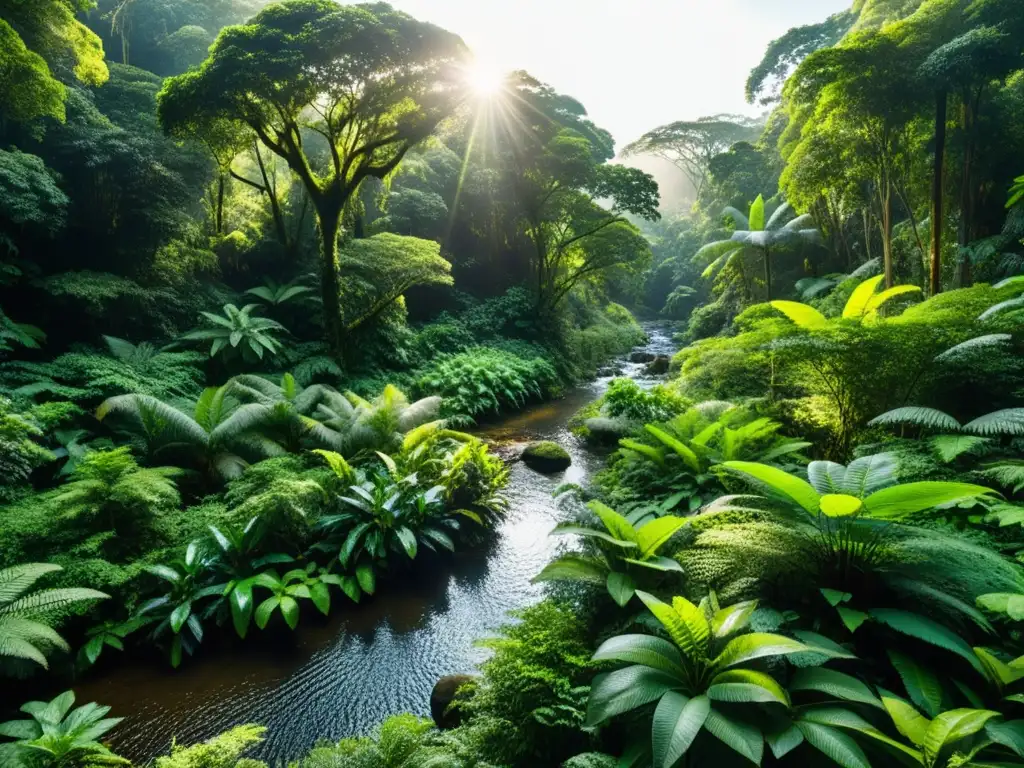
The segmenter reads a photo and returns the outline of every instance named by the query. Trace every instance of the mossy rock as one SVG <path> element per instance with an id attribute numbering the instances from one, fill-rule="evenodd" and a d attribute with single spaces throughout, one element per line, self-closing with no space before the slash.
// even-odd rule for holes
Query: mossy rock
<path id="1" fill-rule="evenodd" d="M 554 473 L 563 471 L 569 467 L 572 462 L 570 454 L 559 444 L 549 441 L 542 441 L 527 445 L 520 457 L 530 468 L 542 473 Z"/>
<path id="2" fill-rule="evenodd" d="M 462 714 L 460 710 L 451 705 L 466 701 L 473 696 L 475 679 L 472 675 L 456 674 L 440 678 L 433 688 L 430 698 L 431 716 L 439 730 L 449 730 L 457 727 L 461 724 Z"/>

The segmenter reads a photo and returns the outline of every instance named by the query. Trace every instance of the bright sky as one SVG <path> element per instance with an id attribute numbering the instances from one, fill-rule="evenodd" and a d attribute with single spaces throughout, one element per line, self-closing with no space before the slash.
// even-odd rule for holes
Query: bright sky
<path id="1" fill-rule="evenodd" d="M 390 0 L 393 6 L 459 34 L 484 62 L 503 71 L 523 69 L 582 102 L 596 123 L 612 132 L 619 148 L 650 129 L 668 122 L 724 112 L 758 113 L 744 101 L 744 85 L 749 72 L 761 59 L 767 44 L 794 26 L 817 22 L 851 5 L 851 0 Z"/>

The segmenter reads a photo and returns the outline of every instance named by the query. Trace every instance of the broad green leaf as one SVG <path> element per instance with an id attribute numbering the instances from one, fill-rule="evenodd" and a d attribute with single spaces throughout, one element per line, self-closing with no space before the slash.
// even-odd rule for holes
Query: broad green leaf
<path id="1" fill-rule="evenodd" d="M 329 615 L 330 607 L 330 593 L 328 585 L 322 582 L 315 582 L 310 587 L 310 598 L 317 609 L 324 615 Z"/>
<path id="2" fill-rule="evenodd" d="M 593 661 L 616 661 L 647 666 L 675 677 L 682 678 L 685 674 L 683 659 L 678 649 L 665 639 L 649 635 L 633 634 L 613 637 L 603 643 L 593 655 Z"/>
<path id="3" fill-rule="evenodd" d="M 604 584 L 608 573 L 608 566 L 591 558 L 575 555 L 564 555 L 551 562 L 533 579 L 531 583 L 560 580 L 576 580 L 599 584 Z"/>
<path id="4" fill-rule="evenodd" d="M 988 593 L 978 597 L 976 601 L 978 606 L 992 612 L 1005 614 L 1015 621 L 1024 621 L 1024 594 L 1006 593 Z"/>
<path id="5" fill-rule="evenodd" d="M 803 720 L 830 727 L 853 731 L 871 738 L 903 753 L 920 763 L 920 756 L 918 752 L 895 740 L 891 739 L 854 711 L 838 706 L 823 705 L 804 709 L 802 715 Z"/>
<path id="6" fill-rule="evenodd" d="M 797 302 L 781 300 L 769 302 L 773 308 L 781 312 L 792 322 L 799 327 L 806 330 L 816 330 L 824 328 L 828 322 L 826 317 L 817 310 L 809 305 Z"/>
<path id="7" fill-rule="evenodd" d="M 749 633 L 735 638 L 728 643 L 717 658 L 712 662 L 713 669 L 722 670 L 760 658 L 806 652 L 810 649 L 802 643 L 794 639 L 775 634 L 763 633 Z"/>
<path id="8" fill-rule="evenodd" d="M 831 606 L 836 607 L 843 603 L 848 602 L 852 597 L 851 593 L 825 588 L 820 588 L 819 591 Z"/>
<path id="9" fill-rule="evenodd" d="M 1014 720 L 1003 722 L 996 722 L 988 721 L 985 726 L 986 735 L 997 743 L 1007 747 L 1019 757 L 1024 757 L 1024 720 Z"/>
<path id="10" fill-rule="evenodd" d="M 664 694 L 655 711 L 652 726 L 652 745 L 655 768 L 672 768 L 688 750 L 703 726 L 710 711 L 710 702 L 706 696 L 700 696 L 690 699 L 675 691 Z"/>
<path id="11" fill-rule="evenodd" d="M 236 584 L 229 597 L 229 604 L 233 625 L 239 637 L 245 639 L 253 611 L 252 583 L 248 579 Z"/>
<path id="12" fill-rule="evenodd" d="M 552 530 L 550 535 L 554 536 L 563 535 L 576 535 L 588 538 L 596 538 L 618 547 L 626 549 L 639 549 L 638 545 L 635 541 L 619 539 L 608 533 L 583 526 L 567 524 L 562 524 L 557 526 Z"/>
<path id="13" fill-rule="evenodd" d="M 636 591 L 637 595 L 665 628 L 671 638 L 687 658 L 693 660 L 703 659 L 708 649 L 710 626 L 701 609 L 680 597 L 674 597 L 672 606 L 664 603 L 646 592 Z"/>
<path id="14" fill-rule="evenodd" d="M 356 577 L 362 591 L 368 594 L 373 595 L 375 591 L 376 581 L 375 573 L 372 566 L 367 564 L 361 564 L 355 570 Z"/>
<path id="15" fill-rule="evenodd" d="M 842 317 L 846 319 L 862 319 L 868 311 L 868 306 L 880 285 L 884 279 L 884 275 L 879 275 L 864 281 L 857 286 L 848 300 L 843 312 Z"/>
<path id="16" fill-rule="evenodd" d="M 853 496 L 842 494 L 826 494 L 821 497 L 820 502 L 820 510 L 822 514 L 833 518 L 854 516 L 859 512 L 862 506 L 861 500 Z"/>
<path id="17" fill-rule="evenodd" d="M 588 503 L 588 507 L 602 522 L 612 536 L 623 541 L 638 543 L 636 531 L 627 519 L 614 510 L 600 502 L 595 500 Z"/>
<path id="18" fill-rule="evenodd" d="M 834 728 L 816 723 L 803 720 L 796 723 L 807 742 L 843 768 L 871 768 L 871 764 L 862 750 L 850 736 Z"/>
<path id="19" fill-rule="evenodd" d="M 267 625 L 273 612 L 278 607 L 280 600 L 275 596 L 271 596 L 266 599 L 256 608 L 255 615 L 255 622 L 259 629 L 263 630 Z"/>
<path id="20" fill-rule="evenodd" d="M 979 660 L 983 666 L 987 674 L 1000 690 L 1023 678 L 1024 678 L 1024 670 L 1004 662 L 983 648 L 976 647 L 974 650 Z"/>
<path id="21" fill-rule="evenodd" d="M 707 695 L 711 700 L 736 703 L 778 703 L 788 707 L 790 703 L 787 693 L 772 676 L 757 671 L 740 669 L 721 672 L 713 678 L 707 690 Z"/>
<path id="22" fill-rule="evenodd" d="M 1000 716 L 998 712 L 979 709 L 955 709 L 940 714 L 931 722 L 925 734 L 923 748 L 926 761 L 933 765 L 945 749 L 983 729 L 989 719 Z"/>
<path id="23" fill-rule="evenodd" d="M 716 638 L 723 639 L 733 633 L 745 628 L 758 605 L 757 601 L 746 601 L 718 610 L 712 618 L 712 631 Z"/>
<path id="24" fill-rule="evenodd" d="M 851 633 L 855 633 L 863 623 L 869 619 L 869 615 L 863 612 L 844 606 L 837 606 L 836 609 L 845 626 Z"/>
<path id="25" fill-rule="evenodd" d="M 791 633 L 806 646 L 806 650 L 813 653 L 821 654 L 829 658 L 856 659 L 855 655 L 845 648 L 834 641 L 820 634 L 804 630 L 796 630 Z"/>
<path id="26" fill-rule="evenodd" d="M 623 449 L 636 453 L 646 458 L 661 467 L 665 467 L 665 455 L 663 451 L 659 449 L 632 439 L 620 439 L 619 446 Z"/>
<path id="27" fill-rule="evenodd" d="M 796 671 L 791 680 L 789 686 L 789 691 L 814 691 L 847 701 L 865 704 L 878 708 L 882 708 L 882 703 L 866 684 L 850 675 L 834 670 L 821 667 L 816 668 L 803 668 Z"/>
<path id="28" fill-rule="evenodd" d="M 645 430 L 665 445 L 673 450 L 683 461 L 689 468 L 695 472 L 699 472 L 701 469 L 700 461 L 695 452 L 684 443 L 667 432 L 651 424 L 646 424 Z"/>
<path id="29" fill-rule="evenodd" d="M 299 618 L 299 604 L 295 599 L 289 596 L 283 596 L 280 601 L 281 612 L 286 622 L 290 629 L 296 630 Z"/>
<path id="30" fill-rule="evenodd" d="M 925 481 L 893 486 L 874 492 L 864 500 L 864 506 L 867 513 L 874 518 L 896 520 L 944 505 L 999 495 L 991 489 L 982 486 L 966 483 Z"/>
<path id="31" fill-rule="evenodd" d="M 190 615 L 191 615 L 192 605 L 190 600 L 177 605 L 170 615 L 170 627 L 174 633 L 179 633 Z"/>
<path id="32" fill-rule="evenodd" d="M 764 737 L 776 759 L 780 760 L 786 755 L 804 743 L 804 736 L 797 726 L 793 724 L 790 724 L 782 730 L 765 732 Z"/>
<path id="33" fill-rule="evenodd" d="M 612 571 L 608 573 L 606 585 L 609 593 L 615 602 L 621 607 L 626 606 L 635 594 L 636 590 L 636 586 L 632 578 L 627 574 L 616 571 Z"/>
<path id="34" fill-rule="evenodd" d="M 708 713 L 705 723 L 705 728 L 713 735 L 728 746 L 755 764 L 760 765 L 763 757 L 764 739 L 760 730 L 756 727 L 737 720 L 712 708 Z"/>
<path id="35" fill-rule="evenodd" d="M 940 680 L 928 669 L 920 665 L 911 657 L 893 649 L 888 649 L 887 653 L 894 668 L 899 675 L 911 700 L 932 718 L 942 710 L 943 689 Z"/>
<path id="36" fill-rule="evenodd" d="M 639 560 L 631 558 L 623 558 L 623 561 L 629 563 L 645 568 L 662 572 L 683 572 L 683 569 L 679 562 L 669 557 L 660 556 L 643 560 Z"/>
<path id="37" fill-rule="evenodd" d="M 665 516 L 651 521 L 640 527 L 637 531 L 637 539 L 643 558 L 651 557 L 676 533 L 688 524 L 685 519 L 672 516 Z"/>
<path id="38" fill-rule="evenodd" d="M 879 310 L 887 302 L 899 296 L 922 292 L 919 286 L 905 285 L 901 285 L 882 291 L 871 296 L 865 309 L 864 318 L 870 320 L 875 318 Z"/>
<path id="39" fill-rule="evenodd" d="M 412 530 L 405 526 L 402 526 L 395 529 L 395 533 L 408 557 L 413 560 L 416 557 L 418 549 L 418 543 L 416 535 Z"/>
<path id="40" fill-rule="evenodd" d="M 894 609 L 874 609 L 869 612 L 872 618 L 901 633 L 953 652 L 965 659 L 979 672 L 983 672 L 982 667 L 971 647 L 959 636 L 941 624 L 921 615 Z"/>
<path id="41" fill-rule="evenodd" d="M 748 230 L 752 232 L 760 232 L 765 230 L 765 224 L 766 220 L 765 211 L 765 202 L 762 195 L 759 195 L 752 204 L 749 212 L 748 223 Z"/>
<path id="42" fill-rule="evenodd" d="M 586 726 L 595 726 L 613 717 L 658 700 L 666 693 L 681 688 L 679 681 L 675 677 L 640 664 L 595 677 L 589 697 Z"/>
<path id="43" fill-rule="evenodd" d="M 923 747 L 930 720 L 921 714 L 909 703 L 884 689 L 878 688 L 883 705 L 893 721 L 898 731 L 918 747 Z"/>
<path id="44" fill-rule="evenodd" d="M 772 493 L 797 504 L 809 513 L 814 514 L 819 510 L 819 495 L 810 484 L 779 469 L 767 465 L 751 462 L 729 461 L 719 465 L 726 469 L 754 481 L 756 485 L 767 488 Z"/>

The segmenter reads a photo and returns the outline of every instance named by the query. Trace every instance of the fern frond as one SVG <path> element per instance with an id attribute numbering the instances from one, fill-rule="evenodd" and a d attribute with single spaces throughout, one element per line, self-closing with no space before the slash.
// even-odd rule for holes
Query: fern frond
<path id="1" fill-rule="evenodd" d="M 50 573 L 61 571 L 61 566 L 41 563 L 29 563 L 0 570 L 0 607 L 13 601 L 34 584 L 37 580 Z"/>
<path id="2" fill-rule="evenodd" d="M 1012 336 L 1008 334 L 991 334 L 966 341 L 949 349 L 935 357 L 935 362 L 943 362 L 954 361 L 982 349 L 1003 346 L 1012 340 Z"/>
<path id="3" fill-rule="evenodd" d="M 933 429 L 941 429 L 951 431 L 960 431 L 962 426 L 955 418 L 941 411 L 927 407 L 909 406 L 892 410 L 877 417 L 868 422 L 869 426 L 904 424 Z"/>
<path id="4" fill-rule="evenodd" d="M 975 452 L 979 448 L 990 443 L 987 438 L 970 435 L 942 435 L 931 439 L 931 445 L 939 457 L 941 461 L 948 464 L 954 461 L 962 455 Z"/>
<path id="5" fill-rule="evenodd" d="M 23 616 L 31 616 L 62 608 L 77 602 L 108 599 L 109 595 L 92 589 L 82 588 L 63 588 L 39 591 L 32 593 L 4 605 L 0 605 L 0 616 L 16 615 Z"/>
<path id="6" fill-rule="evenodd" d="M 968 432 L 979 435 L 1024 435 L 1024 408 L 1016 408 L 997 411 L 984 415 L 966 424 L 963 429 Z"/>
<path id="7" fill-rule="evenodd" d="M 402 446 L 402 451 L 410 451 L 416 448 L 445 427 L 446 421 L 442 419 L 422 424 L 407 432 L 404 438 Z"/>
<path id="8" fill-rule="evenodd" d="M 1011 488 L 1015 494 L 1024 488 L 1024 461 L 1016 460 L 1007 460 L 988 465 L 978 473 L 1001 486 Z"/>
<path id="9" fill-rule="evenodd" d="M 419 400 L 403 408 L 399 416 L 398 425 L 400 432 L 407 432 L 429 422 L 436 420 L 441 411 L 442 401 L 441 396 L 431 396 Z"/>
<path id="10" fill-rule="evenodd" d="M 665 456 L 664 452 L 654 447 L 629 439 L 624 439 L 619 441 L 620 448 L 632 452 L 653 462 L 659 466 L 665 466 Z"/>
<path id="11" fill-rule="evenodd" d="M 1024 307 L 1024 297 L 1020 297 L 998 303 L 984 311 L 977 319 L 982 322 L 990 319 L 995 316 L 1003 313 L 1009 311 L 1017 310 Z"/>

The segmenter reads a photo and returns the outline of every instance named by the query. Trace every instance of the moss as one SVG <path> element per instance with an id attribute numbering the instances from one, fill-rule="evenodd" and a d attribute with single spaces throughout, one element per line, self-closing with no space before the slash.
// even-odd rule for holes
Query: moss
<path id="1" fill-rule="evenodd" d="M 570 454 L 561 446 L 551 441 L 541 441 L 530 445 L 525 448 L 521 457 L 524 462 L 533 469 L 542 472 L 557 472 L 568 468 L 572 462 Z"/>

